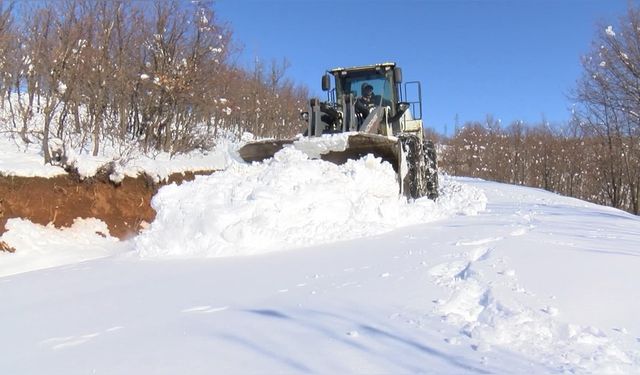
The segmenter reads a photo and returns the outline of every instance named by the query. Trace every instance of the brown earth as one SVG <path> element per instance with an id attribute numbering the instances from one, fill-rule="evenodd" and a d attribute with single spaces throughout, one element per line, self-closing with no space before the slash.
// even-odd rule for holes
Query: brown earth
<path id="1" fill-rule="evenodd" d="M 194 179 L 196 175 L 213 173 L 211 171 L 200 171 L 171 175 L 167 181 L 155 184 L 149 176 L 143 175 L 136 178 L 127 177 L 119 184 L 112 183 L 105 174 L 83 180 L 73 175 L 65 175 L 52 178 L 0 176 L 0 236 L 6 231 L 5 225 L 10 218 L 23 218 L 42 225 L 52 224 L 58 228 L 71 226 L 75 218 L 98 218 L 106 223 L 112 236 L 124 239 L 134 236 L 147 224 L 154 220 L 156 213 L 150 205 L 151 199 L 161 186 L 175 182 L 179 184 Z M 11 247 L 4 249 L 0 240 L 0 251 L 12 251 Z"/>

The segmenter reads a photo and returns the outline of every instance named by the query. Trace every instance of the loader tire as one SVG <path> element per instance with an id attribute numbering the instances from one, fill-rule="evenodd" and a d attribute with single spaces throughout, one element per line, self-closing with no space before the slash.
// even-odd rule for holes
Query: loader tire
<path id="1" fill-rule="evenodd" d="M 438 196 L 438 182 L 435 147 L 432 141 L 422 142 L 418 136 L 411 134 L 406 134 L 399 137 L 400 143 L 403 150 L 403 161 L 406 165 L 400 170 L 404 170 L 403 183 L 403 192 L 406 197 L 413 199 L 417 199 L 426 196 L 430 199 L 436 199 Z"/>
<path id="2" fill-rule="evenodd" d="M 425 158 L 425 162 L 427 167 L 425 172 L 426 176 L 426 182 L 427 186 L 426 190 L 426 194 L 429 199 L 435 200 L 438 196 L 438 181 L 437 156 L 435 146 L 432 140 L 426 140 L 423 144 Z"/>

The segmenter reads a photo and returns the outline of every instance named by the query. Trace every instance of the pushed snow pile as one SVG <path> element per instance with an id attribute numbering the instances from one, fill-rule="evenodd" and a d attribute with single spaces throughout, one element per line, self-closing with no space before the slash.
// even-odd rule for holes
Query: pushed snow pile
<path id="1" fill-rule="evenodd" d="M 399 195 L 396 177 L 391 165 L 371 155 L 339 166 L 319 160 L 311 160 L 302 152 L 293 148 L 285 148 L 267 162 L 250 164 L 234 163 L 226 170 L 179 186 L 171 185 L 163 187 L 151 202 L 158 215 L 151 227 L 135 239 L 139 254 L 144 257 L 208 257 L 246 255 L 306 246 L 379 234 L 403 226 L 431 221 L 458 214 L 473 215 L 485 208 L 486 198 L 481 191 L 470 186 L 447 180 L 442 181 L 441 197 L 435 202 L 425 198 L 410 202 Z"/>
<path id="2" fill-rule="evenodd" d="M 7 232 L 0 236 L 0 240 L 15 249 L 15 253 L 6 253 L 0 252 L 0 277 L 29 271 L 76 263 L 87 260 L 113 255 L 119 247 L 125 247 L 117 238 L 111 237 L 106 224 L 100 220 L 92 218 L 88 219 L 77 218 L 70 228 L 57 229 L 51 225 L 44 226 L 21 219 L 9 219 L 6 225 Z"/>
<path id="3" fill-rule="evenodd" d="M 311 158 L 320 158 L 320 156 L 331 151 L 344 151 L 348 145 L 348 140 L 351 135 L 357 134 L 358 133 L 346 132 L 347 133 L 342 133 L 330 135 L 326 135 L 319 137 L 302 137 L 293 143 L 293 147 L 303 152 Z"/>

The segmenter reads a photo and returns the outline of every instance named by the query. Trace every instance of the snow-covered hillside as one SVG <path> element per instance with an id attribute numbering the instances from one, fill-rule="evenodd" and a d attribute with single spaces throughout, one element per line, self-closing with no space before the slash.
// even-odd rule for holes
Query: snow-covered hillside
<path id="1" fill-rule="evenodd" d="M 640 300 L 636 289 L 640 282 L 640 220 L 630 214 L 537 190 L 463 178 L 442 178 L 442 195 L 436 203 L 426 200 L 408 202 L 398 197 L 392 167 L 372 157 L 339 166 L 307 159 L 293 150 L 285 150 L 267 164 L 232 165 L 226 170 L 179 186 L 165 186 L 153 200 L 159 217 L 138 239 L 123 243 L 108 236 L 98 221 L 78 221 L 72 229 L 59 230 L 10 219 L 8 231 L 0 238 L 17 249 L 15 254 L 0 253 L 0 326 L 0 373 L 14 374 L 339 373 L 640 373 Z"/>

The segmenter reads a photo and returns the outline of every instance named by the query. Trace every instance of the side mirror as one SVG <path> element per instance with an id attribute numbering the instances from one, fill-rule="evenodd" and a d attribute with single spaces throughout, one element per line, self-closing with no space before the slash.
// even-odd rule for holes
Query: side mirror
<path id="1" fill-rule="evenodd" d="M 402 69 L 398 67 L 396 67 L 394 71 L 394 79 L 396 84 L 402 82 Z"/>
<path id="2" fill-rule="evenodd" d="M 330 89 L 330 76 L 329 74 L 325 74 L 322 78 L 322 90 L 325 91 L 329 91 Z"/>

